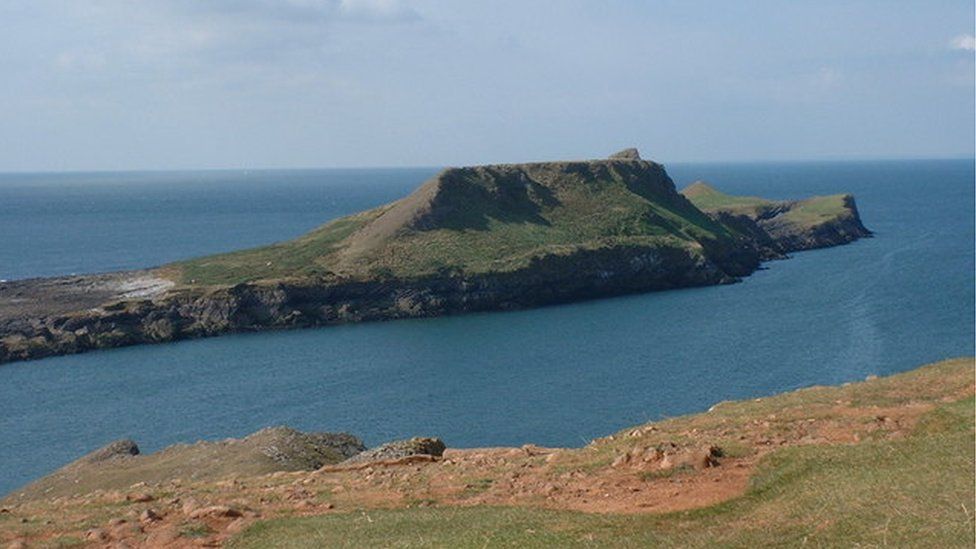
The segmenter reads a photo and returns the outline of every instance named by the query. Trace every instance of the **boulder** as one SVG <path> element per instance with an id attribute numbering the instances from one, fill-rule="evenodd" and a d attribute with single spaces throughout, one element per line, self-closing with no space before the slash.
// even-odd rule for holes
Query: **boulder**
<path id="1" fill-rule="evenodd" d="M 438 438 L 416 437 L 411 439 L 391 442 L 361 453 L 344 461 L 342 465 L 382 461 L 396 460 L 412 456 L 419 456 L 423 455 L 435 457 L 442 456 L 446 447 L 442 440 Z"/>
<path id="2" fill-rule="evenodd" d="M 134 441 L 130 439 L 123 439 L 111 443 L 85 456 L 79 461 L 83 461 L 87 463 L 96 463 L 139 455 L 140 451 L 138 447 Z"/>
<path id="3" fill-rule="evenodd" d="M 192 512 L 187 516 L 191 519 L 212 518 L 235 518 L 243 516 L 240 510 L 224 505 L 213 505 L 215 506 L 205 507 Z"/>
<path id="4" fill-rule="evenodd" d="M 305 433 L 288 427 L 281 426 L 263 429 L 244 438 L 242 442 L 246 445 L 252 445 L 260 452 L 287 470 L 314 470 L 328 464 L 333 464 L 352 457 L 363 451 L 365 447 L 360 439 L 352 435 L 344 433 Z"/>
<path id="5" fill-rule="evenodd" d="M 154 522 L 162 519 L 161 515 L 153 509 L 150 508 L 143 511 L 140 515 L 140 522 L 144 524 Z"/>

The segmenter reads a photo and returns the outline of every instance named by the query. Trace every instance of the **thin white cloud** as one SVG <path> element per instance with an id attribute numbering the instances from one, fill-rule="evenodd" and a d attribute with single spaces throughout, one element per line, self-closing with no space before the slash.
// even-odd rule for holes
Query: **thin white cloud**
<path id="1" fill-rule="evenodd" d="M 342 15 L 359 20 L 405 21 L 419 19 L 419 14 L 402 0 L 341 0 L 339 11 Z"/>
<path id="2" fill-rule="evenodd" d="M 964 34 L 955 37 L 950 43 L 950 47 L 955 50 L 976 51 L 976 36 L 969 34 Z"/>
<path id="3" fill-rule="evenodd" d="M 825 91 L 837 87 L 842 82 L 842 74 L 838 69 L 831 67 L 821 67 L 811 78 L 813 84 L 820 90 Z"/>
<path id="4" fill-rule="evenodd" d="M 419 14 L 403 0 L 210 0 L 206 2 L 195 0 L 180 0 L 179 5 L 183 12 L 255 17 L 267 20 L 283 20 L 308 23 L 314 23 L 329 20 L 353 19 L 359 21 L 369 21 L 382 22 L 419 19 Z"/>
<path id="5" fill-rule="evenodd" d="M 225 72 L 232 75 L 246 72 L 254 79 L 252 72 L 267 69 L 278 79 L 281 72 L 290 70 L 318 73 L 325 64 L 333 64 L 336 46 L 347 24 L 381 26 L 420 20 L 419 14 L 404 0 L 206 0 L 143 0 L 137 3 L 126 0 L 103 0 L 94 7 L 79 4 L 68 14 L 87 22 L 81 27 L 84 37 L 60 44 L 61 48 L 48 54 L 51 64 L 60 71 L 86 71 L 103 70 L 123 78 L 186 80 L 198 76 L 211 80 Z"/>
<path id="6" fill-rule="evenodd" d="M 95 52 L 83 50 L 67 51 L 62 52 L 56 56 L 55 63 L 57 67 L 63 70 L 81 70 L 88 71 L 104 69 L 107 65 L 107 61 L 105 55 L 100 52 Z"/>

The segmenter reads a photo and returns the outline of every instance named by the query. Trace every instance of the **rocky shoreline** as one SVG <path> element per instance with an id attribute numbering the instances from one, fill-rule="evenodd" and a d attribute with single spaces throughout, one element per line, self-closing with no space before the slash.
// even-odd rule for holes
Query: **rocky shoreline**
<path id="1" fill-rule="evenodd" d="M 677 249 L 611 249 L 561 256 L 550 256 L 521 271 L 473 276 L 442 276 L 405 280 L 333 282 L 316 280 L 288 282 L 245 284 L 198 293 L 187 290 L 155 299 L 127 300 L 68 314 L 0 319 L 0 363 L 148 343 L 158 343 L 238 332 L 321 326 L 342 323 L 436 316 L 479 311 L 516 309 L 639 292 L 728 283 L 738 280 L 710 262 Z M 77 283 L 88 284 L 83 277 Z M 36 284 L 48 284 L 42 278 Z"/>
<path id="2" fill-rule="evenodd" d="M 739 280 L 709 261 L 677 250 L 645 249 L 613 249 L 544 258 L 531 267 L 517 272 L 474 276 L 443 276 L 405 281 L 349 282 L 302 281 L 297 283 L 243 284 L 198 294 L 187 291 L 152 299 L 130 300 L 71 313 L 0 319 L 0 363 L 148 343 L 159 343 L 238 332 L 322 326 L 341 323 L 425 317 L 481 311 L 518 309 L 632 293 L 731 283 Z M 782 243 L 775 252 L 779 253 L 844 244 L 864 236 L 855 231 L 827 231 Z M 738 267 L 742 277 L 759 267 L 758 251 L 752 261 Z M 51 283 L 47 278 L 17 284 L 44 288 Z M 78 287 L 90 285 L 86 277 L 74 277 Z"/>

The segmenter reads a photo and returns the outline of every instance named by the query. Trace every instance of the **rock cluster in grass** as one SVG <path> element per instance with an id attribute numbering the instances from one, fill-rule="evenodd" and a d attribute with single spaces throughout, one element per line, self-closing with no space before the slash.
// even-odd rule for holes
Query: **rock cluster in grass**
<path id="1" fill-rule="evenodd" d="M 347 433 L 329 433 L 325 432 L 305 433 L 286 426 L 279 426 L 263 429 L 244 438 L 243 442 L 257 445 L 258 451 L 289 469 L 311 470 L 355 456 L 366 449 L 360 439 Z"/>
<path id="2" fill-rule="evenodd" d="M 394 460 L 420 455 L 424 456 L 441 457 L 447 447 L 440 438 L 415 437 L 411 439 L 391 442 L 363 452 L 344 461 L 342 465 Z"/>
<path id="3" fill-rule="evenodd" d="M 136 443 L 130 439 L 123 439 L 111 443 L 85 456 L 79 460 L 85 463 L 98 463 L 120 458 L 139 455 L 140 451 Z"/>

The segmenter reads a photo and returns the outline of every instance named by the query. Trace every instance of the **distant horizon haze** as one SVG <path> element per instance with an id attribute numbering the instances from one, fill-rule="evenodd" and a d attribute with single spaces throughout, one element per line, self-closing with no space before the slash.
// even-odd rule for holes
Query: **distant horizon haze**
<path id="1" fill-rule="evenodd" d="M 436 170 L 477 165 L 492 165 L 542 162 L 585 161 L 605 159 L 609 154 L 602 157 L 595 156 L 584 158 L 540 158 L 517 161 L 488 161 L 469 164 L 441 165 L 371 165 L 270 166 L 186 167 L 105 169 L 25 170 L 0 171 L 0 175 L 8 176 L 56 174 L 69 175 L 73 174 L 86 175 L 110 174 L 187 173 L 226 172 L 263 172 L 314 171 L 421 170 Z M 914 157 L 897 158 L 893 157 L 865 158 L 823 158 L 789 159 L 682 160 L 666 161 L 648 156 L 641 153 L 642 159 L 663 165 L 666 169 L 670 166 L 707 165 L 718 166 L 725 165 L 804 164 L 883 163 L 912 162 L 968 161 L 976 163 L 976 156 Z"/>

